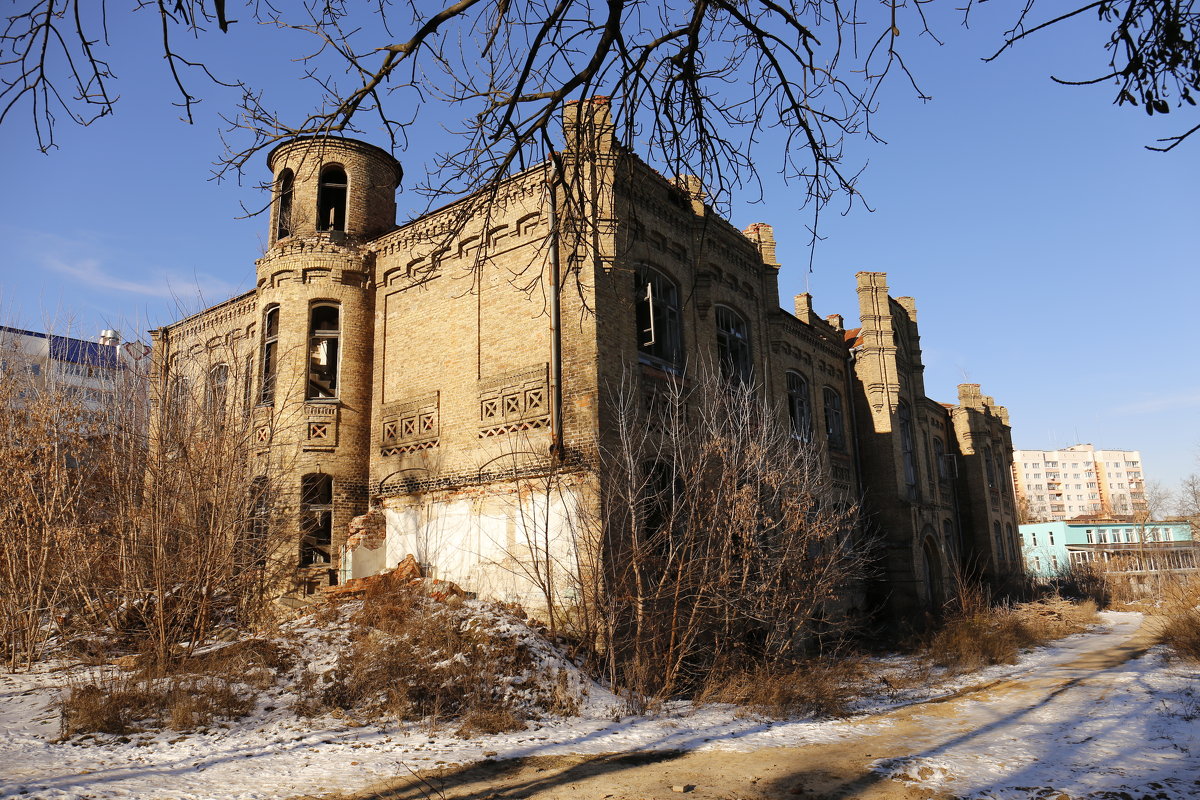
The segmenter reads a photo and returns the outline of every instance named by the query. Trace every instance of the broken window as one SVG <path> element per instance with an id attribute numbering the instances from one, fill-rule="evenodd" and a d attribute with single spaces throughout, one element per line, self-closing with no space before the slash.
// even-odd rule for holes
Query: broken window
<path id="1" fill-rule="evenodd" d="M 649 267 L 641 267 L 635 276 L 636 306 L 639 351 L 644 355 L 670 366 L 679 366 L 682 356 L 679 293 L 677 285 L 664 275 Z"/>
<path id="2" fill-rule="evenodd" d="M 332 528 L 332 493 L 333 485 L 332 476 L 324 473 L 310 473 L 302 477 L 301 488 L 301 546 L 300 563 L 301 567 L 331 564 Z"/>
<path id="3" fill-rule="evenodd" d="M 344 169 L 338 165 L 328 165 L 321 172 L 318 189 L 317 206 L 317 229 L 325 231 L 344 231 L 346 219 L 347 177 Z"/>
<path id="4" fill-rule="evenodd" d="M 277 239 L 282 239 L 290 235 L 292 231 L 292 214 L 294 179 L 292 171 L 285 169 L 281 174 L 278 180 L 277 223 Z"/>
<path id="5" fill-rule="evenodd" d="M 262 353 L 262 376 L 260 400 L 261 404 L 273 404 L 274 400 L 277 369 L 279 322 L 279 309 L 277 305 L 267 310 L 264 319 Z"/>
<path id="6" fill-rule="evenodd" d="M 239 572 L 254 569 L 260 570 L 266 567 L 266 563 L 272 502 L 268 480 L 265 476 L 257 476 L 251 482 L 248 497 L 248 505 L 247 522 L 243 540 L 235 550 L 233 562 Z"/>
<path id="7" fill-rule="evenodd" d="M 807 442 L 812 440 L 812 411 L 808 384 L 805 378 L 798 373 L 788 371 L 786 375 L 788 408 L 792 431 L 795 437 Z"/>
<path id="8" fill-rule="evenodd" d="M 337 395 L 337 385 L 339 358 L 340 309 L 337 305 L 323 304 L 312 307 L 310 316 L 309 370 L 306 399 L 335 399 Z"/>
<path id="9" fill-rule="evenodd" d="M 905 484 L 906 488 L 906 496 L 911 500 L 917 500 L 917 472 L 912 414 L 908 404 L 900 401 L 897 413 Z"/>
<path id="10" fill-rule="evenodd" d="M 747 322 L 730 308 L 723 306 L 716 306 L 717 344 L 718 358 L 722 375 L 728 381 L 749 384 L 753 377 L 753 368 L 749 335 Z"/>
<path id="11" fill-rule="evenodd" d="M 841 395 L 833 387 L 826 386 L 823 390 L 823 401 L 824 407 L 825 429 L 829 448 L 833 450 L 846 450 L 846 442 Z"/>

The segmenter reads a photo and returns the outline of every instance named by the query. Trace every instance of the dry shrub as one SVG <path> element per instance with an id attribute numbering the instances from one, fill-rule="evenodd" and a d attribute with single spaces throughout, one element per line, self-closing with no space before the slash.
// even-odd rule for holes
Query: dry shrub
<path id="1" fill-rule="evenodd" d="M 1170 615 L 1159 636 L 1159 641 L 1170 646 L 1179 657 L 1194 661 L 1200 661 L 1200 610 L 1193 608 Z"/>
<path id="2" fill-rule="evenodd" d="M 125 734 L 146 728 L 167 727 L 176 730 L 190 730 L 207 726 L 219 719 L 235 719 L 245 715 L 254 707 L 254 698 L 226 679 L 207 677 L 152 678 L 142 675 L 114 672 L 98 676 L 93 680 L 68 686 L 59 698 L 60 734 L 64 738 L 83 733 Z"/>
<path id="3" fill-rule="evenodd" d="M 858 696 L 864 677 L 861 660 L 851 657 L 829 657 L 807 661 L 785 669 L 765 668 L 728 674 L 710 682 L 698 698 L 700 702 L 717 702 L 738 705 L 763 716 L 780 719 L 801 716 L 828 717 L 843 716 L 850 702 Z"/>
<path id="4" fill-rule="evenodd" d="M 497 707 L 490 708 L 473 708 L 467 711 L 461 718 L 459 726 L 454 734 L 464 739 L 480 735 L 490 735 L 525 729 L 525 720 L 509 708 Z"/>
<path id="5" fill-rule="evenodd" d="M 214 676 L 228 680 L 240 680 L 259 689 L 265 689 L 274 684 L 277 675 L 287 671 L 294 661 L 294 653 L 272 640 L 258 638 L 235 642 L 182 658 L 172 666 L 173 671 L 190 674 Z"/>
<path id="6" fill-rule="evenodd" d="M 1169 645 L 1179 657 L 1200 662 L 1200 575 L 1188 574 L 1182 575 L 1165 576 L 1159 586 L 1161 601 L 1160 613 L 1164 613 L 1166 620 L 1159 637 L 1160 642 Z"/>
<path id="7" fill-rule="evenodd" d="M 324 686 L 302 690 L 297 712 L 338 711 L 403 720 L 459 721 L 462 735 L 520 729 L 531 712 L 570 713 L 579 709 L 561 676 L 547 675 L 524 643 L 516 635 L 501 633 L 453 596 L 441 601 L 424 596 L 419 587 L 384 581 L 367 592 L 362 609 L 351 618 L 353 644 L 330 673 L 323 676 Z"/>
<path id="8" fill-rule="evenodd" d="M 927 654 L 934 663 L 958 671 L 966 671 L 1003 663 L 1014 663 L 1022 650 L 1040 645 L 1084 630 L 1096 621 L 1096 605 L 1090 600 L 1077 603 L 1055 598 L 1015 605 L 989 606 L 976 596 L 959 600 L 959 611 L 951 615 L 927 644 Z"/>

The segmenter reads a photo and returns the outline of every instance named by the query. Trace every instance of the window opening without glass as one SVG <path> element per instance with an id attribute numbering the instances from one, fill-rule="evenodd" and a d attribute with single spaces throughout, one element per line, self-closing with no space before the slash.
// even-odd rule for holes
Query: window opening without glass
<path id="1" fill-rule="evenodd" d="M 327 231 L 344 231 L 346 220 L 347 177 L 343 168 L 337 165 L 329 165 L 322 170 L 318 189 L 318 230 Z"/>
<path id="2" fill-rule="evenodd" d="M 310 318 L 309 371 L 306 395 L 307 399 L 332 399 L 337 397 L 340 332 L 340 308 L 335 305 L 317 305 L 312 308 Z"/>

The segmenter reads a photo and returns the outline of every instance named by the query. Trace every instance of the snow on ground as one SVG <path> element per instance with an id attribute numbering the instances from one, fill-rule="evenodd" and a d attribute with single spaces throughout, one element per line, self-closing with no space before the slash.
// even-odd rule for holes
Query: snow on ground
<path id="1" fill-rule="evenodd" d="M 756 749 L 884 735 L 894 722 L 873 714 L 920 700 L 917 691 L 864 704 L 852 720 L 772 722 L 745 716 L 730 707 L 672 704 L 652 718 L 624 716 L 619 699 L 593 685 L 580 717 L 532 722 L 528 730 L 468 740 L 419 724 L 362 725 L 343 718 L 299 719 L 263 700 L 252 716 L 204 733 L 182 734 L 172 731 L 57 743 L 58 719 L 52 703 L 70 670 L 46 668 L 36 673 L 0 675 L 0 798 L 31 797 L 46 800 L 120 798 L 155 800 L 231 800 L 235 798 L 281 798 L 296 794 L 355 789 L 379 779 L 422 769 L 484 758 L 657 749 Z M 876 769 L 895 778 L 978 797 L 1028 797 L 1012 787 L 1051 786 L 1070 791 L 1162 784 L 1165 798 L 1195 796 L 1200 787 L 1190 786 L 1200 761 L 1200 699 L 1193 688 L 1200 671 L 1166 662 L 1158 652 L 1111 670 L 1111 682 L 1078 685 L 1029 709 L 1011 708 L 960 697 L 964 734 L 921 750 L 909 758 L 879 764 Z M 946 694 L 973 684 L 1038 675 L 1085 654 L 1109 648 L 1128 638 L 1140 623 L 1140 614 L 1107 613 L 1102 627 L 1028 654 L 1016 665 L 993 668 L 940 686 L 923 696 Z"/>
<path id="2" fill-rule="evenodd" d="M 1017 800 L 1031 797 L 1031 789 L 1053 789 L 1072 797 L 1122 792 L 1127 796 L 1159 798 L 1192 798 L 1200 795 L 1200 670 L 1168 660 L 1164 647 L 1156 647 L 1144 656 L 1099 673 L 1087 669 L 1057 670 L 1068 653 L 1076 657 L 1098 649 L 1095 635 L 1082 634 L 1021 663 L 1033 679 L 1015 692 L 956 703 L 952 721 L 941 720 L 938 737 L 913 738 L 914 755 L 877 761 L 876 771 L 914 785 L 945 790 L 961 797 Z M 1110 636 L 1131 633 L 1139 614 L 1105 612 L 1112 627 Z"/>

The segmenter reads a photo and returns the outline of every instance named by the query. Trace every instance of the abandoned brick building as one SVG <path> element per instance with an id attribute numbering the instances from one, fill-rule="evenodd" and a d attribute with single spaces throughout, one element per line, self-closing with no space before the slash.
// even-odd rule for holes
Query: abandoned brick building
<path id="1" fill-rule="evenodd" d="M 740 231 L 711 211 L 695 183 L 669 181 L 615 141 L 607 102 L 596 99 L 567 106 L 560 166 L 538 165 L 510 177 L 488 198 L 469 198 L 398 227 L 395 220 L 400 165 L 383 149 L 341 137 L 298 139 L 275 148 L 267 158 L 275 186 L 268 251 L 258 262 L 255 290 L 153 332 L 159 400 L 181 381 L 221 383 L 222 395 L 244 404 L 257 457 L 283 470 L 277 501 L 294 521 L 298 590 L 378 573 L 413 555 L 427 573 L 483 595 L 537 604 L 523 568 L 522 527 L 535 518 L 549 530 L 562 558 L 570 559 L 572 513 L 597 504 L 595 447 L 610 419 L 606 391 L 630 374 L 647 385 L 681 374 L 685 364 L 716 363 L 778 402 L 781 419 L 818 446 L 837 490 L 862 501 L 870 524 L 882 537 L 890 602 L 899 610 L 934 604 L 947 592 L 955 566 L 967 563 L 994 577 L 1019 570 L 1007 413 L 974 385 L 961 385 L 956 406 L 925 397 L 915 306 L 911 298 L 891 298 L 882 273 L 858 273 L 861 327 L 846 331 L 840 316 L 817 317 L 807 294 L 797 297 L 793 314 L 778 307 L 778 264 L 771 227 L 760 222 Z M 523 492 L 517 479 L 557 461 L 568 473 L 551 496 Z"/>

